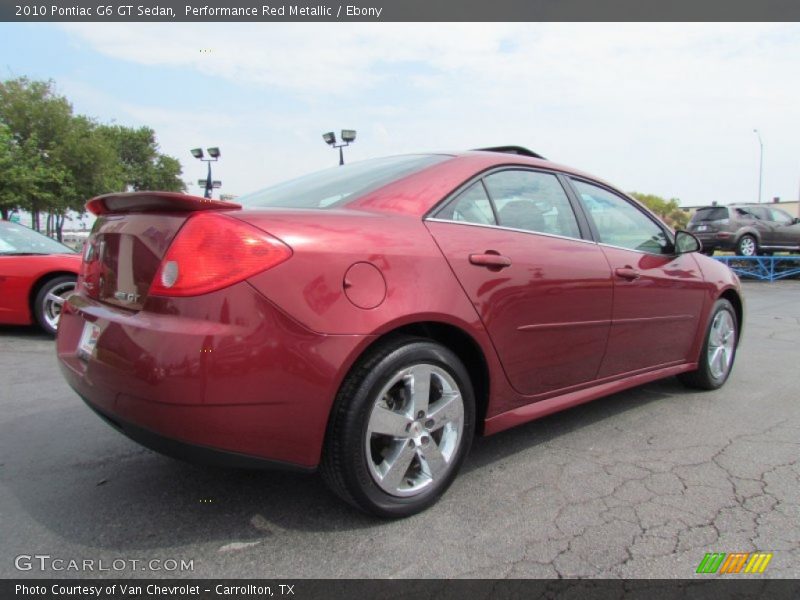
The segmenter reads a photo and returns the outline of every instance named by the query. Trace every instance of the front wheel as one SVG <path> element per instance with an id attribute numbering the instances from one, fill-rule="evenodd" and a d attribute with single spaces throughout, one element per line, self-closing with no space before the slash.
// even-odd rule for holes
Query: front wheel
<path id="1" fill-rule="evenodd" d="M 394 518 L 415 514 L 434 504 L 452 483 L 469 449 L 474 432 L 475 408 L 473 388 L 465 367 L 454 353 L 440 344 L 419 338 L 398 337 L 372 349 L 346 379 L 337 397 L 327 433 L 321 468 L 322 476 L 331 489 L 344 500 L 365 511 L 381 517 Z"/>
<path id="2" fill-rule="evenodd" d="M 730 302 L 725 299 L 718 299 L 713 309 L 703 345 L 697 370 L 679 375 L 679 379 L 689 387 L 706 390 L 712 390 L 720 388 L 726 381 L 731 371 L 738 343 L 738 336 L 739 326 L 735 312 Z"/>
<path id="3" fill-rule="evenodd" d="M 39 290 L 34 301 L 34 315 L 41 328 L 47 333 L 54 336 L 57 330 L 63 304 L 67 296 L 73 292 L 76 286 L 76 277 L 71 275 L 62 275 L 49 280 Z"/>

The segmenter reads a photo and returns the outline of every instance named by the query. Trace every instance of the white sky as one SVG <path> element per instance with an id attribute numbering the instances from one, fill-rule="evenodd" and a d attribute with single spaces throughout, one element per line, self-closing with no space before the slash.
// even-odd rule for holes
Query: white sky
<path id="1" fill-rule="evenodd" d="M 759 145 L 753 129 L 758 127 L 765 143 L 763 199 L 797 200 L 800 177 L 800 26 L 794 24 L 86 24 L 55 25 L 65 56 L 53 76 L 79 112 L 130 125 L 147 124 L 157 131 L 163 150 L 181 159 L 190 192 L 197 193 L 196 179 L 204 176 L 204 167 L 189 157 L 189 147 L 219 145 L 224 155 L 213 171 L 228 193 L 243 193 L 293 176 L 335 164 L 337 157 L 320 139 L 323 131 L 357 128 L 358 141 L 345 151 L 347 160 L 422 150 L 452 150 L 504 144 L 522 144 L 552 159 L 591 172 L 625 189 L 679 198 L 684 205 L 754 201 L 757 196 Z M 48 75 L 42 65 L 33 70 Z"/>

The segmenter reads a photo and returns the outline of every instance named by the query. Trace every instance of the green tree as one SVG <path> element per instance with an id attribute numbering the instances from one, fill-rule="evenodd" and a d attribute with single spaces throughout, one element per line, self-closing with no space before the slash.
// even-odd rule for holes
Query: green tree
<path id="1" fill-rule="evenodd" d="M 17 148 L 17 158 L 24 169 L 3 175 L 9 178 L 8 186 L 18 192 L 17 205 L 32 213 L 34 227 L 38 228 L 39 212 L 59 204 L 59 187 L 65 181 L 66 169 L 58 160 L 58 148 L 72 125 L 72 107 L 65 98 L 55 95 L 52 82 L 32 81 L 26 78 L 17 78 L 0 83 L 0 121 L 7 127 L 13 138 L 12 145 Z M 15 175 L 18 179 L 10 179 Z"/>
<path id="2" fill-rule="evenodd" d="M 98 129 L 99 133 L 112 145 L 118 158 L 118 165 L 125 189 L 136 191 L 145 190 L 185 191 L 185 185 L 180 177 L 182 170 L 178 159 L 160 153 L 154 131 L 149 127 L 132 128 L 116 125 L 101 125 Z"/>
<path id="3" fill-rule="evenodd" d="M 106 192 L 149 189 L 182 191 L 186 188 L 180 178 L 181 168 L 177 159 L 160 153 L 153 129 L 102 125 L 85 116 L 73 114 L 73 108 L 66 98 L 57 94 L 52 81 L 34 81 L 23 77 L 0 82 L 0 166 L 4 178 L 0 185 L 0 208 L 3 218 L 7 218 L 9 210 L 19 208 L 30 211 L 34 228 L 38 229 L 40 212 L 47 212 L 48 234 L 55 232 L 59 240 L 67 211 L 83 212 L 86 199 Z"/>
<path id="4" fill-rule="evenodd" d="M 652 211 L 658 215 L 668 224 L 675 229 L 680 229 L 685 228 L 688 223 L 689 215 L 680 208 L 680 203 L 678 199 L 674 198 L 667 200 L 661 197 L 655 195 L 636 192 L 632 192 L 629 194 L 646 206 Z"/>
<path id="5" fill-rule="evenodd" d="M 21 153 L 19 147 L 13 138 L 7 126 L 0 122 L 0 215 L 3 220 L 8 220 L 10 211 L 19 208 L 23 201 L 19 185 L 19 178 L 20 174 L 16 171 L 19 167 Z"/>
<path id="6" fill-rule="evenodd" d="M 40 207 L 54 204 L 67 177 L 66 171 L 58 164 L 42 156 L 35 137 L 21 143 L 15 139 L 8 127 L 0 121 L 0 197 L 0 215 L 4 220 L 8 219 L 10 211 L 19 209 L 34 210 Z"/>
<path id="7" fill-rule="evenodd" d="M 53 228 L 60 241 L 65 216 L 68 211 L 83 212 L 85 203 L 90 198 L 99 194 L 123 189 L 124 182 L 120 174 L 116 152 L 112 144 L 100 133 L 98 125 L 92 120 L 82 115 L 73 117 L 63 139 L 53 150 L 51 157 L 53 163 L 60 166 L 65 173 L 59 188 L 59 198 L 47 207 L 54 219 Z"/>

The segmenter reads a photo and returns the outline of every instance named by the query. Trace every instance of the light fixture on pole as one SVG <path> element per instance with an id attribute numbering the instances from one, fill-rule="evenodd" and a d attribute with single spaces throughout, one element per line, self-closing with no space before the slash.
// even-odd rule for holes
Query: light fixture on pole
<path id="1" fill-rule="evenodd" d="M 336 143 L 336 136 L 334 132 L 327 132 L 322 135 L 324 141 L 333 148 L 339 148 L 339 165 L 344 165 L 343 152 L 342 148 L 350 145 L 350 143 L 354 142 L 356 138 L 356 130 L 348 129 L 343 129 L 341 132 L 341 138 L 343 143 L 339 144 Z"/>
<path id="2" fill-rule="evenodd" d="M 760 148 L 759 172 L 758 193 L 758 203 L 761 203 L 762 195 L 763 168 L 763 159 L 764 147 L 763 142 L 758 129 L 753 129 L 753 132 L 757 135 Z"/>
<path id="3" fill-rule="evenodd" d="M 195 148 L 190 151 L 193 156 L 194 157 L 208 164 L 207 176 L 205 180 L 198 180 L 198 185 L 205 187 L 204 197 L 210 199 L 212 196 L 212 189 L 221 187 L 221 181 L 212 181 L 211 162 L 215 162 L 220 158 L 221 154 L 219 147 L 211 147 L 206 149 L 210 157 L 211 158 L 204 158 L 204 153 L 202 148 Z"/>

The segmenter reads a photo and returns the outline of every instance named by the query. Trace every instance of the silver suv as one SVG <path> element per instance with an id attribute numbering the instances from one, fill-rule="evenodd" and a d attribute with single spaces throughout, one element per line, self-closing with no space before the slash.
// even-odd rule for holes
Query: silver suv
<path id="1" fill-rule="evenodd" d="M 770 255 L 775 251 L 787 251 L 800 252 L 800 219 L 793 217 L 784 211 L 767 205 L 733 204 L 726 206 L 709 206 L 698 209 L 689 222 L 688 230 L 701 240 L 704 253 L 711 255 L 716 250 L 731 250 L 742 256 Z"/>

